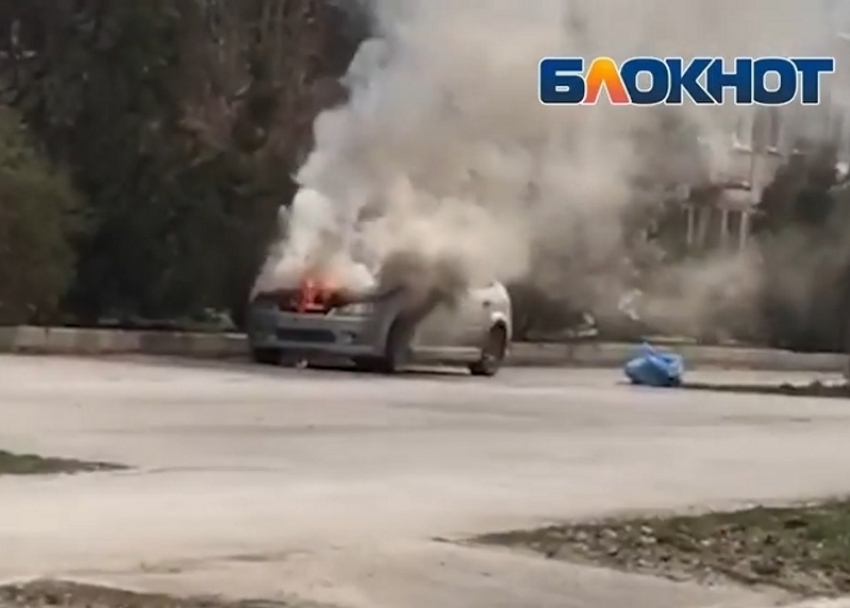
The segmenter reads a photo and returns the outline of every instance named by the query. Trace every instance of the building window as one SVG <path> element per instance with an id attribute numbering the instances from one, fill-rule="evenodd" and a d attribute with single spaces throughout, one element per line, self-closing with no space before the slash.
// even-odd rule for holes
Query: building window
<path id="1" fill-rule="evenodd" d="M 741 240 L 742 231 L 745 229 L 743 221 L 744 212 L 740 211 L 732 211 L 729 215 L 727 228 L 728 232 L 727 241 L 727 245 L 733 248 L 737 248 Z"/>
<path id="2" fill-rule="evenodd" d="M 774 107 L 766 108 L 768 125 L 767 142 L 767 150 L 771 152 L 778 152 L 781 146 L 782 128 L 782 123 L 779 109 Z"/>
<path id="3" fill-rule="evenodd" d="M 777 108 L 758 108 L 755 113 L 752 130 L 751 144 L 753 149 L 759 151 L 764 151 L 775 154 L 779 152 L 782 138 L 782 124 L 780 112 Z"/>
<path id="4" fill-rule="evenodd" d="M 835 145 L 842 157 L 846 157 L 848 150 L 848 125 L 848 108 L 837 105 L 833 105 L 830 112 L 829 133 L 829 141 Z"/>
<path id="5" fill-rule="evenodd" d="M 838 130 L 836 130 L 838 139 L 837 144 L 840 160 L 846 161 L 850 160 L 850 120 L 848 120 L 848 108 L 842 108 L 840 115 L 841 118 Z"/>
<path id="6" fill-rule="evenodd" d="M 733 146 L 737 149 L 751 150 L 753 145 L 753 115 L 749 112 L 738 117 L 736 123 L 734 135 Z"/>

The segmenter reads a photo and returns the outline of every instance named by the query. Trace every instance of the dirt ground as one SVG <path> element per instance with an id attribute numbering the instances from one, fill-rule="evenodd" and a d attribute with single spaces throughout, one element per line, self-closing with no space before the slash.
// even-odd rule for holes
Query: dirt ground
<path id="1" fill-rule="evenodd" d="M 180 598 L 161 594 L 146 594 L 100 586 L 58 581 L 43 580 L 17 585 L 0 586 L 0 608 L 204 608 L 322 608 L 317 605 L 283 603 L 263 600 L 228 601 L 213 597 Z"/>
<path id="2" fill-rule="evenodd" d="M 127 469 L 124 466 L 110 463 L 96 462 L 87 462 L 78 460 L 53 457 L 46 457 L 33 454 L 17 454 L 6 451 L 0 450 L 0 475 L 35 475 L 66 474 Z"/>
<path id="3" fill-rule="evenodd" d="M 713 513 L 696 516 L 643 518 L 551 527 L 535 530 L 492 534 L 477 538 L 474 542 L 535 551 L 552 559 L 597 564 L 621 570 L 662 576 L 674 580 L 693 580 L 706 584 L 732 582 L 746 585 L 775 587 L 803 596 L 836 596 L 850 593 L 850 499 L 815 505 L 781 508 L 760 507 L 729 513 Z"/>

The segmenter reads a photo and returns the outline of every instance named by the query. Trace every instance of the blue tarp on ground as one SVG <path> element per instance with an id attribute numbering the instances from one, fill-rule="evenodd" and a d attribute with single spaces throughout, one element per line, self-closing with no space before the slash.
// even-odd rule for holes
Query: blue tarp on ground
<path id="1" fill-rule="evenodd" d="M 678 354 L 660 351 L 647 343 L 640 345 L 637 355 L 627 362 L 624 368 L 625 374 L 633 384 L 656 387 L 675 387 L 681 385 L 684 371 L 684 359 Z"/>

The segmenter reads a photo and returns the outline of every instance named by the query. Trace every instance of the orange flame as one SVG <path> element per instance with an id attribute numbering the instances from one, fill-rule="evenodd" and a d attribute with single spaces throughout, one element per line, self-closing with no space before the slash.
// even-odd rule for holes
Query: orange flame
<path id="1" fill-rule="evenodd" d="M 325 277 L 307 274 L 303 277 L 299 286 L 299 290 L 296 307 L 298 312 L 302 313 L 309 312 L 324 312 L 333 307 L 335 301 L 339 299 L 338 288 L 334 282 Z"/>

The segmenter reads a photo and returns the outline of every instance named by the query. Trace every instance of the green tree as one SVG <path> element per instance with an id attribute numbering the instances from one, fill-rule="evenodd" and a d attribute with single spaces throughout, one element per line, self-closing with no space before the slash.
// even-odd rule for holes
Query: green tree
<path id="1" fill-rule="evenodd" d="M 847 246 L 850 233 L 846 210 L 838 213 L 835 187 L 837 178 L 835 150 L 829 146 L 809 146 L 806 152 L 793 155 L 777 173 L 772 183 L 765 189 L 760 206 L 761 214 L 753 229 L 764 261 L 762 266 L 761 313 L 768 340 L 774 346 L 803 350 L 834 350 L 842 348 L 847 315 L 841 310 L 846 304 L 845 269 L 849 260 Z"/>
<path id="2" fill-rule="evenodd" d="M 80 243 L 78 272 L 66 303 L 82 320 L 92 322 L 103 316 L 162 318 L 186 317 L 210 308 L 229 309 L 238 315 L 274 232 L 277 207 L 290 201 L 295 189 L 290 175 L 310 145 L 312 121 L 317 111 L 344 98 L 344 91 L 332 84 L 346 67 L 357 42 L 342 32 L 347 15 L 325 0 L 113 0 L 83 1 L 10 0 L 0 6 L 0 42 L 6 52 L 0 58 L 0 78 L 7 101 L 20 110 L 51 156 L 69 165 L 77 188 L 92 204 L 92 232 Z"/>
<path id="3" fill-rule="evenodd" d="M 67 175 L 54 167 L 35 150 L 17 114 L 8 108 L 0 106 L 0 323 L 56 322 L 63 294 L 73 277 L 75 259 L 72 240 L 78 235 L 82 225 L 79 202 Z"/>

